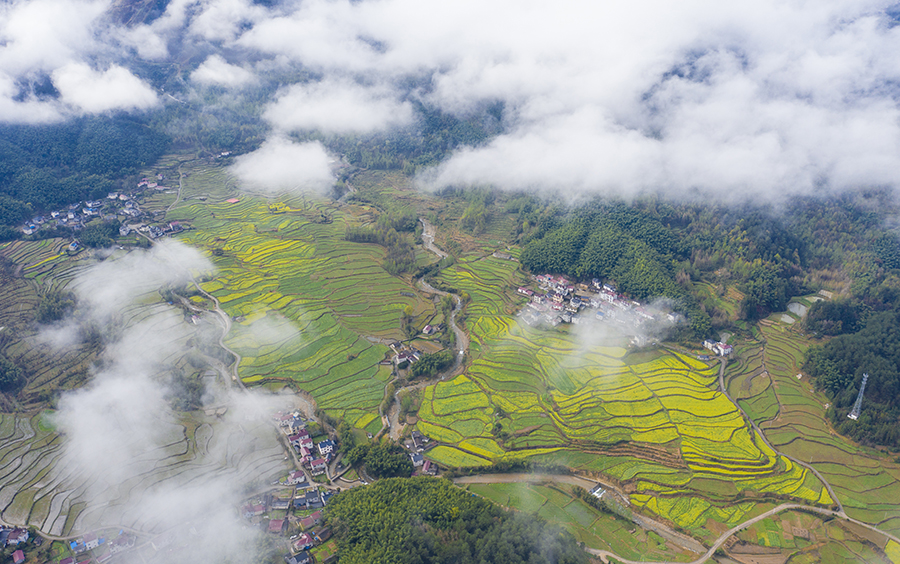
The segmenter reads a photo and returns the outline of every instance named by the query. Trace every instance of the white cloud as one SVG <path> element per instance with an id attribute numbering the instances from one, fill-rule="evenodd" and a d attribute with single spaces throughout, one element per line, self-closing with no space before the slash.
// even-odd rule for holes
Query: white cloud
<path id="1" fill-rule="evenodd" d="M 204 336 L 203 329 L 185 321 L 183 312 L 146 295 L 158 291 L 168 283 L 185 283 L 187 269 L 206 268 L 210 264 L 192 249 L 173 241 L 162 246 L 109 259 L 83 270 L 74 281 L 80 297 L 79 314 L 97 323 L 103 334 L 120 333 L 118 341 L 106 343 L 103 365 L 84 388 L 62 394 L 53 420 L 65 439 L 58 457 L 48 463 L 47 482 L 78 483 L 78 491 L 59 489 L 60 499 L 86 504 L 71 524 L 76 533 L 105 528 L 129 527 L 147 534 L 174 533 L 172 551 L 164 558 L 173 563 L 254 562 L 256 529 L 249 527 L 235 512 L 249 483 L 270 481 L 288 469 L 268 416 L 287 402 L 286 398 L 227 390 L 209 383 L 206 393 L 215 406 L 227 406 L 227 412 L 214 417 L 195 412 L 188 416 L 171 411 L 168 399 L 177 390 L 170 388 L 168 376 L 195 342 L 206 339 L 211 347 L 218 334 Z M 109 318 L 109 308 L 127 306 L 113 319 Z M 142 560 L 126 553 L 122 558 L 129 563 Z M 52 526 L 62 528 L 57 519 Z"/>
<path id="2" fill-rule="evenodd" d="M 33 0 L 4 3 L 0 8 L 0 70 L 13 74 L 22 74 L 36 70 L 51 70 L 76 58 L 83 52 L 97 47 L 93 32 L 96 21 L 108 6 L 106 1 L 87 2 L 75 0 Z"/>
<path id="3" fill-rule="evenodd" d="M 218 55 L 212 55 L 205 60 L 190 76 L 191 80 L 203 84 L 214 84 L 223 86 L 236 87 L 241 86 L 255 79 L 255 75 L 251 72 L 239 66 L 230 64 L 225 59 Z"/>
<path id="4" fill-rule="evenodd" d="M 134 49 L 140 58 L 151 60 L 161 60 L 167 57 L 169 53 L 167 42 L 164 34 L 153 26 L 149 25 L 139 25 L 128 28 L 115 28 L 111 30 L 111 34 L 114 40 Z"/>
<path id="5" fill-rule="evenodd" d="M 266 109 L 264 117 L 274 127 L 285 130 L 317 130 L 330 133 L 370 132 L 409 124 L 413 118 L 411 104 L 395 100 L 395 94 L 385 87 L 365 87 L 349 80 L 329 79 L 318 83 L 297 84 L 291 87 Z"/>
<path id="6" fill-rule="evenodd" d="M 209 41 L 232 40 L 238 36 L 242 26 L 258 19 L 265 14 L 265 9 L 259 6 L 255 6 L 248 0 L 207 0 L 200 3 L 199 13 L 192 20 L 188 30 L 193 34 Z"/>
<path id="7" fill-rule="evenodd" d="M 900 182 L 899 124 L 896 119 L 900 89 L 900 28 L 887 13 L 891 3 L 880 0 L 775 1 L 648 0 L 612 5 L 566 0 L 553 4 L 505 0 L 434 3 L 405 0 L 306 0 L 265 8 L 246 0 L 172 0 L 161 17 L 146 25 L 98 32 L 100 15 L 107 3 L 76 0 L 13 1 L 0 9 L 0 78 L 0 119 L 34 122 L 57 119 L 67 111 L 54 103 L 15 99 L 15 81 L 34 70 L 74 76 L 65 95 L 80 112 L 146 107 L 153 103 L 133 77 L 86 71 L 115 61 L 113 54 L 121 44 L 135 48 L 142 57 L 159 58 L 175 47 L 212 55 L 192 74 L 193 81 L 237 86 L 249 83 L 266 68 L 305 69 L 297 84 L 281 89 L 264 112 L 276 130 L 308 128 L 337 133 L 378 131 L 409 123 L 411 112 L 405 100 L 416 98 L 457 114 L 497 101 L 504 103 L 504 134 L 482 147 L 462 150 L 427 177 L 437 183 L 494 183 L 503 187 L 551 188 L 565 185 L 581 191 L 629 193 L 639 189 L 766 194 Z M 79 87 L 104 81 L 119 88 Z"/>
<path id="8" fill-rule="evenodd" d="M 277 136 L 268 140 L 257 150 L 237 158 L 235 164 L 230 167 L 230 171 L 238 177 L 246 187 L 267 192 L 276 192 L 298 190 L 307 190 L 324 191 L 334 182 L 329 166 L 329 158 L 322 145 L 318 142 L 304 143 L 296 143 L 286 138 Z"/>
<path id="9" fill-rule="evenodd" d="M 116 260 L 109 259 L 95 266 L 76 280 L 73 289 L 81 302 L 97 317 L 97 321 L 104 321 L 132 303 L 136 295 L 151 292 L 168 285 L 188 284 L 194 274 L 214 272 L 214 268 L 211 262 L 196 249 L 174 240 L 157 241 L 148 252 L 134 252 Z"/>
<path id="10" fill-rule="evenodd" d="M 96 71 L 83 63 L 71 63 L 55 70 L 52 74 L 53 81 L 60 93 L 60 100 L 85 112 L 96 113 L 114 110 L 136 110 L 152 108 L 159 103 L 156 95 L 152 88 L 123 67 L 115 65 L 104 71 Z"/>

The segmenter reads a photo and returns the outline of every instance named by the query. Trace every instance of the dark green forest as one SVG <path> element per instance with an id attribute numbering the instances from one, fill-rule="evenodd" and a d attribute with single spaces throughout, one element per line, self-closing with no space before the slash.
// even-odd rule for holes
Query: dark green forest
<path id="1" fill-rule="evenodd" d="M 377 443 L 373 444 L 361 444 L 354 447 L 347 453 L 346 460 L 349 465 L 356 467 L 364 464 L 367 472 L 376 478 L 409 477 L 413 471 L 413 466 L 405 450 L 399 445 L 395 443 Z"/>
<path id="2" fill-rule="evenodd" d="M 739 318 L 752 321 L 784 309 L 791 297 L 825 288 L 844 289 L 852 296 L 853 306 L 821 306 L 810 313 L 818 333 L 831 334 L 855 330 L 861 310 L 888 308 L 900 298 L 900 278 L 896 267 L 900 266 L 900 240 L 886 228 L 878 210 L 892 209 L 884 191 L 825 199 L 797 198 L 778 209 L 762 206 L 663 202 L 650 198 L 628 204 L 596 200 L 573 209 L 552 205 L 526 195 L 508 198 L 505 212 L 517 216 L 517 231 L 524 246 L 520 260 L 530 271 L 560 273 L 585 281 L 595 277 L 614 281 L 620 290 L 638 299 L 664 295 L 676 300 L 677 307 L 689 317 L 695 336 L 704 337 L 713 328 L 730 328 L 731 320 L 695 296 L 691 283 L 706 279 L 737 286 L 745 295 Z"/>
<path id="3" fill-rule="evenodd" d="M 31 214 L 80 200 L 100 198 L 120 185 L 124 177 L 135 172 L 138 168 L 152 164 L 161 156 L 168 146 L 168 138 L 137 119 L 122 117 L 91 117 L 72 120 L 61 124 L 35 126 L 13 125 L 0 125 L 0 223 L 14 225 L 28 218 Z"/>
<path id="4" fill-rule="evenodd" d="M 570 534 L 529 515 L 509 512 L 483 499 L 463 491 L 445 480 L 423 477 L 383 480 L 364 488 L 355 488 L 336 495 L 326 508 L 326 519 L 337 536 L 342 564 L 587 564 L 587 557 Z"/>
<path id="5" fill-rule="evenodd" d="M 806 369 L 815 380 L 817 387 L 824 390 L 833 402 L 827 413 L 837 430 L 864 444 L 879 444 L 900 448 L 900 357 L 900 310 L 874 312 L 860 331 L 839 336 L 820 346 L 810 347 L 807 356 Z M 864 372 L 869 374 L 860 417 L 854 421 L 847 417 L 855 402 Z"/>

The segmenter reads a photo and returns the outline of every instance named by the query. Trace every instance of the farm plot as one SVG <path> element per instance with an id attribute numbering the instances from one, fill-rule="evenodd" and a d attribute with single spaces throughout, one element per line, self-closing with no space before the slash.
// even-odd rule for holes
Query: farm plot
<path id="1" fill-rule="evenodd" d="M 762 419 L 761 427 L 774 446 L 786 454 L 813 465 L 832 486 L 850 516 L 878 526 L 895 534 L 900 533 L 900 509 L 893 500 L 900 499 L 900 465 L 875 450 L 864 448 L 833 432 L 827 422 L 826 410 L 827 398 L 816 390 L 800 368 L 803 353 L 810 343 L 803 336 L 777 322 L 763 321 L 758 326 L 760 341 L 747 348 L 753 355 L 751 361 L 736 364 L 727 371 L 729 390 L 747 389 L 748 400 L 755 400 L 771 415 Z M 770 382 L 762 393 L 749 397 L 754 388 L 738 384 L 747 374 L 766 372 Z M 824 491 L 819 502 L 830 503 L 830 497 Z"/>
<path id="2" fill-rule="evenodd" d="M 825 521 L 814 515 L 796 512 L 786 512 L 760 521 L 736 534 L 737 542 L 729 550 L 733 555 L 752 554 L 755 547 L 768 547 L 770 553 L 792 562 L 883 562 L 882 552 L 890 557 L 890 547 L 883 536 L 853 524 L 838 520 Z"/>
<path id="3" fill-rule="evenodd" d="M 185 195 L 206 194 L 207 200 L 188 199 L 171 211 L 170 217 L 190 224 L 194 229 L 182 235 L 183 240 L 209 252 L 219 272 L 203 286 L 237 322 L 227 342 L 241 356 L 240 375 L 247 385 L 288 386 L 309 392 L 320 406 L 336 417 L 345 417 L 361 427 L 370 426 L 383 396 L 390 370 L 379 365 L 391 352 L 379 341 L 403 339 L 400 319 L 405 308 L 411 308 L 415 320 L 431 318 L 435 310 L 432 302 L 421 297 L 410 282 L 388 274 L 381 265 L 386 253 L 382 246 L 344 241 L 346 228 L 375 218 L 370 208 L 336 207 L 322 200 L 300 196 L 287 197 L 274 201 L 239 194 L 224 188 L 228 180 L 224 170 L 197 168 L 185 182 Z"/>
<path id="4" fill-rule="evenodd" d="M 519 511 L 534 513 L 571 532 L 578 540 L 590 548 L 613 551 L 628 559 L 685 562 L 693 560 L 695 556 L 667 543 L 655 533 L 648 533 L 634 526 L 631 522 L 599 511 L 573 496 L 565 490 L 552 486 L 524 483 L 499 483 L 495 484 L 471 484 L 467 486 L 468 490 L 492 501 Z"/>
<path id="5" fill-rule="evenodd" d="M 127 526 L 150 532 L 158 531 L 160 517 L 142 503 L 155 492 L 174 484 L 185 485 L 222 480 L 250 483 L 284 473 L 285 467 L 282 450 L 275 440 L 273 431 L 265 421 L 249 424 L 243 419 L 236 425 L 229 425 L 194 412 L 181 424 L 174 425 L 164 434 L 172 439 L 162 448 L 149 450 L 133 461 L 128 470 L 132 478 L 113 488 L 104 489 L 95 476 L 72 464 L 62 437 L 47 425 L 49 414 L 41 413 L 30 417 L 0 413 L 0 516 L 8 523 L 34 526 L 49 534 L 64 535 L 91 530 L 100 526 Z"/>
<path id="6" fill-rule="evenodd" d="M 50 342 L 58 341 L 63 332 L 45 331 L 39 339 L 33 317 L 43 293 L 64 289 L 77 273 L 93 263 L 85 252 L 73 257 L 63 252 L 69 242 L 58 239 L 48 239 L 39 241 L 16 241 L 0 244 L 0 255 L 11 260 L 14 268 L 20 275 L 4 275 L 2 281 L 3 291 L 0 297 L 0 326 L 7 335 L 13 335 L 14 339 L 4 339 L 3 354 L 26 369 L 27 382 L 19 392 L 19 401 L 25 409 L 36 409 L 61 387 L 73 387 L 84 380 L 97 353 L 96 347 L 76 346 L 51 346 Z"/>
<path id="7" fill-rule="evenodd" d="M 659 350 L 630 357 L 613 330 L 605 342 L 591 344 L 573 329 L 544 330 L 520 324 L 508 313 L 521 298 L 503 293 L 518 282 L 519 273 L 501 260 L 475 258 L 461 261 L 441 273 L 442 282 L 471 296 L 466 322 L 472 338 L 472 361 L 463 377 L 428 388 L 423 395 L 418 429 L 442 443 L 439 462 L 448 463 L 446 452 L 464 453 L 481 465 L 483 460 L 496 461 L 525 457 L 565 463 L 573 467 L 600 472 L 634 486 L 635 504 L 670 520 L 703 537 L 714 536 L 707 522 L 731 525 L 765 505 L 760 499 L 734 504 L 741 492 L 756 492 L 756 496 L 783 496 L 810 503 L 831 503 L 815 476 L 769 449 L 726 396 L 717 390 L 716 367 L 678 353 Z"/>

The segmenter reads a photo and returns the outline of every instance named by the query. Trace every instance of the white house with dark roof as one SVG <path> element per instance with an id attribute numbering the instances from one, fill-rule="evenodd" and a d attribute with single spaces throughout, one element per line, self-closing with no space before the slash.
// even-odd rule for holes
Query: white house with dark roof
<path id="1" fill-rule="evenodd" d="M 320 455 L 324 457 L 324 456 L 333 452 L 335 447 L 335 444 L 332 440 L 328 439 L 317 444 L 317 448 Z"/>

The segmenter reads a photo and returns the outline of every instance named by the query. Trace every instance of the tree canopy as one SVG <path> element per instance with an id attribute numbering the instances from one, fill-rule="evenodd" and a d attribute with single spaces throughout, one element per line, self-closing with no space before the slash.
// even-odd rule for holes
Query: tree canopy
<path id="1" fill-rule="evenodd" d="M 811 347 L 807 354 L 806 368 L 815 380 L 818 387 L 824 389 L 833 402 L 829 413 L 837 429 L 863 443 L 874 443 L 900 447 L 900 429 L 897 424 L 900 419 L 900 310 L 873 313 L 863 328 L 855 333 L 838 336 L 823 346 Z M 857 397 L 864 372 L 870 375 L 865 390 L 861 416 L 855 421 L 846 418 Z"/>
<path id="2" fill-rule="evenodd" d="M 326 519 L 336 533 L 342 564 L 586 564 L 588 560 L 572 535 L 531 516 L 509 512 L 483 499 L 468 493 L 441 479 L 417 477 L 410 479 L 393 479 L 380 481 L 370 486 L 348 490 L 335 496 L 326 508 Z"/>

